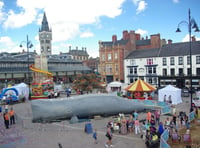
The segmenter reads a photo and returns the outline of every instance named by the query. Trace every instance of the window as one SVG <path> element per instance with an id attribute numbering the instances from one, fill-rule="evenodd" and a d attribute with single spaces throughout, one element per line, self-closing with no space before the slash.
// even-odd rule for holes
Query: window
<path id="1" fill-rule="evenodd" d="M 167 76 L 167 69 L 163 69 L 163 76 Z"/>
<path id="2" fill-rule="evenodd" d="M 102 54 L 101 59 L 103 61 L 105 61 L 105 56 L 106 55 Z"/>
<path id="3" fill-rule="evenodd" d="M 174 65 L 174 57 L 170 57 L 170 65 Z"/>
<path id="4" fill-rule="evenodd" d="M 137 67 L 134 67 L 134 74 L 137 74 Z"/>
<path id="5" fill-rule="evenodd" d="M 133 74 L 133 68 L 130 68 L 129 70 L 129 74 Z"/>
<path id="6" fill-rule="evenodd" d="M 118 65 L 116 63 L 115 68 L 115 72 L 118 72 Z"/>
<path id="7" fill-rule="evenodd" d="M 129 82 L 132 83 L 133 83 L 133 78 L 130 78 Z"/>
<path id="8" fill-rule="evenodd" d="M 131 59 L 130 62 L 130 66 L 132 66 L 136 65 L 136 63 L 134 59 Z"/>
<path id="9" fill-rule="evenodd" d="M 129 70 L 129 74 L 137 74 L 137 67 L 131 67 Z"/>
<path id="10" fill-rule="evenodd" d="M 46 40 L 46 44 L 47 42 L 49 45 L 50 41 L 51 40 Z"/>
<path id="11" fill-rule="evenodd" d="M 170 73 L 173 77 L 175 74 L 175 69 L 173 68 L 170 69 Z"/>
<path id="12" fill-rule="evenodd" d="M 200 64 L 200 56 L 196 56 L 196 64 Z"/>
<path id="13" fill-rule="evenodd" d="M 165 58 L 163 58 L 162 62 L 163 60 L 163 66 L 166 66 L 167 64 L 167 59 Z"/>
<path id="14" fill-rule="evenodd" d="M 187 75 L 189 76 L 191 73 L 190 68 L 187 68 Z"/>
<path id="15" fill-rule="evenodd" d="M 187 65 L 190 65 L 190 56 L 187 56 Z"/>
<path id="16" fill-rule="evenodd" d="M 183 68 L 179 68 L 179 75 L 182 76 L 183 74 Z"/>
<path id="17" fill-rule="evenodd" d="M 108 59 L 106 60 L 111 61 L 112 59 L 112 54 L 110 53 L 108 53 L 107 57 L 108 55 Z"/>
<path id="18" fill-rule="evenodd" d="M 199 77 L 200 75 L 200 68 L 197 68 L 196 71 L 196 73 Z"/>
<path id="19" fill-rule="evenodd" d="M 153 65 L 153 59 L 147 59 L 147 65 Z"/>
<path id="20" fill-rule="evenodd" d="M 156 74 L 156 67 L 147 67 L 147 74 Z"/>
<path id="21" fill-rule="evenodd" d="M 111 73 L 112 71 L 112 65 L 108 64 L 110 65 L 106 65 L 106 72 Z"/>
<path id="22" fill-rule="evenodd" d="M 148 74 L 152 74 L 152 67 L 148 67 L 147 70 Z"/>
<path id="23" fill-rule="evenodd" d="M 115 59 L 118 59 L 118 53 L 115 53 Z"/>
<path id="24" fill-rule="evenodd" d="M 183 65 L 183 57 L 178 57 L 178 63 L 179 65 Z"/>

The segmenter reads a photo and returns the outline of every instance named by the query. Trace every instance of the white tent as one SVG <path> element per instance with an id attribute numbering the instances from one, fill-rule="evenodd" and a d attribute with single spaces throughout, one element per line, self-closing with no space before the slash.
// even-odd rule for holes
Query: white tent
<path id="1" fill-rule="evenodd" d="M 158 91 L 158 101 L 159 101 L 163 102 L 164 101 L 164 97 L 166 97 L 166 101 L 169 101 L 169 97 L 171 98 L 172 104 L 177 104 L 182 103 L 181 93 L 181 89 L 175 87 L 171 85 L 167 85 L 167 86 L 159 90 Z"/>
<path id="2" fill-rule="evenodd" d="M 22 83 L 18 84 L 11 87 L 17 89 L 17 90 L 19 94 L 19 97 L 21 95 L 25 96 L 26 100 L 29 98 L 29 89 L 28 85 L 24 83 Z"/>
<path id="3" fill-rule="evenodd" d="M 106 89 L 108 92 L 117 91 L 124 91 L 124 89 L 127 85 L 127 84 L 119 82 L 120 81 L 112 81 L 114 82 L 110 82 L 107 86 Z"/>

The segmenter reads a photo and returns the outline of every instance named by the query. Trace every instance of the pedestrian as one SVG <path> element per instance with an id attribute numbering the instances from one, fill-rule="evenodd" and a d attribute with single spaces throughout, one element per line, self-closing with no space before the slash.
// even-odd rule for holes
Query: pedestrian
<path id="1" fill-rule="evenodd" d="M 97 129 L 95 129 L 93 133 L 94 143 L 97 144 L 98 143 L 97 140 Z"/>
<path id="2" fill-rule="evenodd" d="M 149 121 L 150 123 L 151 117 L 151 113 L 150 110 L 147 114 L 147 121 Z"/>
<path id="3" fill-rule="evenodd" d="M 159 125 L 160 121 L 160 110 L 156 110 L 155 112 L 156 124 Z"/>
<path id="4" fill-rule="evenodd" d="M 144 120 L 141 128 L 142 129 L 142 133 L 141 137 L 144 141 L 146 137 L 147 128 L 146 130 L 146 124 Z"/>
<path id="5" fill-rule="evenodd" d="M 135 121 L 138 117 L 139 116 L 136 110 L 135 110 L 133 114 L 133 115 Z"/>
<path id="6" fill-rule="evenodd" d="M 10 125 L 15 124 L 15 112 L 11 106 L 11 110 L 9 111 L 10 119 Z"/>
<path id="7" fill-rule="evenodd" d="M 137 118 L 134 122 L 135 128 L 135 134 L 136 134 L 140 133 L 140 129 L 139 120 Z"/>
<path id="8" fill-rule="evenodd" d="M 9 129 L 9 114 L 10 113 L 6 112 L 3 114 L 4 120 L 4 121 L 6 129 Z"/>
<path id="9" fill-rule="evenodd" d="M 112 142 L 112 134 L 110 126 L 108 124 L 107 129 L 106 136 L 108 139 L 108 140 L 105 145 L 105 147 L 113 147 Z"/>

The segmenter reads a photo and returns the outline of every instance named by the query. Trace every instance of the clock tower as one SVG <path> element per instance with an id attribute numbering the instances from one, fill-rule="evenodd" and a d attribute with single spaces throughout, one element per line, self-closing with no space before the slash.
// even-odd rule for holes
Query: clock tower
<path id="1" fill-rule="evenodd" d="M 44 12 L 41 28 L 39 29 L 39 33 L 40 49 L 41 55 L 47 56 L 52 54 L 52 44 L 51 46 L 52 38 L 52 31 L 49 27 L 45 12 Z"/>

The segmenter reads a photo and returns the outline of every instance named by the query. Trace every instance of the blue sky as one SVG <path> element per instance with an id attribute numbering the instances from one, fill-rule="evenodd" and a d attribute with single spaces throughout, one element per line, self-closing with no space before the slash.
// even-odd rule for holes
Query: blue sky
<path id="1" fill-rule="evenodd" d="M 199 8 L 200 4 L 200 0 L 72 0 L 5 0 L 0 0 L 0 52 L 19 52 L 23 50 L 19 46 L 21 43 L 26 46 L 26 35 L 28 35 L 30 40 L 35 46 L 29 50 L 35 50 L 39 53 L 38 31 L 41 26 L 41 23 L 44 11 L 46 12 L 46 16 L 53 33 L 53 41 L 52 48 L 53 54 L 58 54 L 61 52 L 69 52 L 69 47 L 82 49 L 82 47 L 86 47 L 90 56 L 95 57 L 99 56 L 98 52 L 99 48 L 98 43 L 100 41 L 112 41 L 112 35 L 117 35 L 117 39 L 121 39 L 123 30 L 133 30 L 145 38 L 146 36 L 150 37 L 150 35 L 160 33 L 162 39 L 172 39 L 174 43 L 188 41 L 188 25 L 183 23 L 180 25 L 181 33 L 176 33 L 175 31 L 179 23 L 184 20 L 188 22 L 188 10 L 191 9 L 191 17 L 195 19 L 196 23 L 200 26 L 200 12 Z M 200 32 L 196 33 L 193 30 L 191 34 L 196 36 L 197 40 L 200 40 Z"/>

